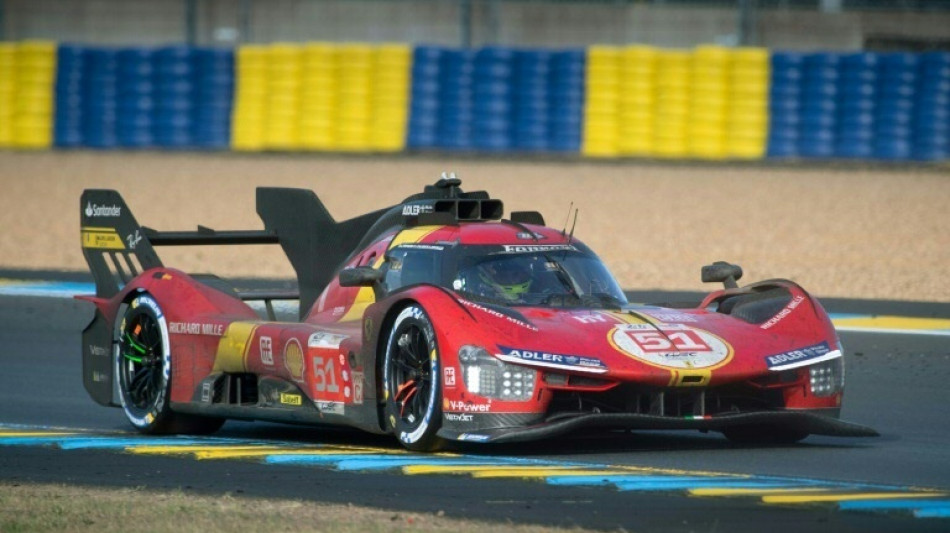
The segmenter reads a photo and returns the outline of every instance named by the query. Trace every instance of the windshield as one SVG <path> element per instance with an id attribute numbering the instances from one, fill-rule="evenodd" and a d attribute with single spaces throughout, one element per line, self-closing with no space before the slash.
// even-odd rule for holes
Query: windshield
<path id="1" fill-rule="evenodd" d="M 611 274 L 596 256 L 569 245 L 559 246 L 468 246 L 460 258 L 456 277 L 452 282 L 452 288 L 463 295 L 503 305 L 520 305 L 558 307 L 618 308 L 627 303 L 626 298 Z"/>

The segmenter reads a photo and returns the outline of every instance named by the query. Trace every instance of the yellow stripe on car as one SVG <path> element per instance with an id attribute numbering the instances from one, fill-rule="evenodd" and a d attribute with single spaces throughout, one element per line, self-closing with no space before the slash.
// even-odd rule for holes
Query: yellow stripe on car
<path id="1" fill-rule="evenodd" d="M 354 301 L 347 312 L 341 317 L 340 322 L 347 322 L 357 320 L 361 320 L 366 308 L 375 302 L 375 293 L 371 287 L 361 287 L 358 292 Z M 399 232 L 393 239 L 387 249 L 391 249 L 402 244 L 410 243 L 418 243 L 434 232 L 444 227 L 440 225 L 435 226 L 421 226 L 405 229 Z M 373 265 L 374 268 L 379 268 L 385 260 L 384 256 L 378 257 Z"/>
<path id="2" fill-rule="evenodd" d="M 246 357 L 250 340 L 260 323 L 254 322 L 231 322 L 219 342 L 214 364 L 213 372 L 241 373 L 246 371 Z"/>

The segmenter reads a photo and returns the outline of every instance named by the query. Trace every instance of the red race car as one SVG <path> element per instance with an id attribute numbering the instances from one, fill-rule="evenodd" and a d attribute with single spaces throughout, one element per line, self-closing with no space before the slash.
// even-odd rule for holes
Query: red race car
<path id="1" fill-rule="evenodd" d="M 844 358 L 836 333 L 821 305 L 791 280 L 770 280 L 739 287 L 740 267 L 721 262 L 702 268 L 703 281 L 724 282 L 725 288 L 709 294 L 697 307 L 679 308 L 631 304 L 598 256 L 569 232 L 547 228 L 539 212 L 515 212 L 503 220 L 503 203 L 482 191 L 463 192 L 453 175 L 396 205 L 341 222 L 335 221 L 312 190 L 257 188 L 257 205 L 265 230 L 170 232 L 139 226 L 118 192 L 86 189 L 81 199 L 81 246 L 96 283 L 97 296 L 80 296 L 96 305 L 95 317 L 83 333 L 83 374 L 86 390 L 99 404 L 120 406 L 136 429 L 148 433 L 209 433 L 229 418 L 350 426 L 376 433 L 392 433 L 408 449 L 429 452 L 450 441 L 507 442 L 545 438 L 587 428 L 713 430 L 741 442 L 795 442 L 809 435 L 874 436 L 875 430 L 838 420 L 844 385 Z M 162 245 L 264 244 L 280 244 L 296 271 L 299 292 L 238 291 L 230 282 L 210 275 L 191 275 L 163 265 L 153 248 Z M 277 321 L 274 301 L 299 299 L 299 320 Z"/>

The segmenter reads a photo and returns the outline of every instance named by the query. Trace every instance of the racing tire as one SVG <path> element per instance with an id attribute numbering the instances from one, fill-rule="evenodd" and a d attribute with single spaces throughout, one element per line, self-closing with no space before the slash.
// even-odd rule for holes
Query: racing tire
<path id="1" fill-rule="evenodd" d="M 428 452 L 441 448 L 446 442 L 436 435 L 442 423 L 440 358 L 433 324 L 423 309 L 417 305 L 410 305 L 401 310 L 395 318 L 388 336 L 382 370 L 385 406 L 384 412 L 386 423 L 402 445 L 411 451 Z"/>
<path id="2" fill-rule="evenodd" d="M 224 424 L 224 419 L 198 416 L 172 412 L 170 405 L 172 365 L 167 325 L 164 315 L 154 298 L 145 292 L 135 296 L 129 303 L 119 329 L 120 338 L 115 351 L 115 373 L 120 402 L 127 419 L 140 432 L 148 434 L 173 434 L 177 433 L 206 434 L 215 432 Z"/>
<path id="3" fill-rule="evenodd" d="M 753 445 L 788 445 L 797 443 L 807 437 L 809 433 L 798 430 L 770 425 L 753 424 L 749 425 L 743 425 L 726 428 L 722 430 L 723 435 L 730 441 L 738 444 Z"/>

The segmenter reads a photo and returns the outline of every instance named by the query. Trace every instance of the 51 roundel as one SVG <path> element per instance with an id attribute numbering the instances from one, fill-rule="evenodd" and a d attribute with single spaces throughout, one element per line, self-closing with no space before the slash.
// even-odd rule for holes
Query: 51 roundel
<path id="1" fill-rule="evenodd" d="M 720 366 L 730 360 L 733 354 L 733 348 L 720 338 L 706 331 L 679 324 L 621 324 L 613 328 L 608 334 L 608 339 L 612 346 L 622 353 L 649 364 L 665 368 L 686 369 L 710 368 Z"/>

